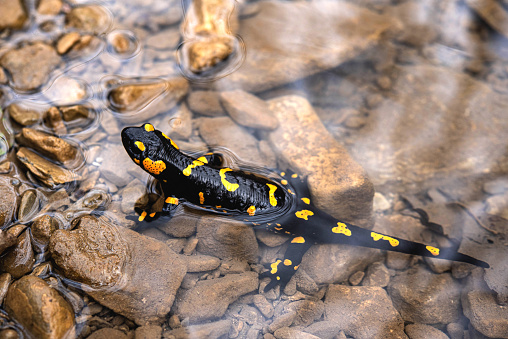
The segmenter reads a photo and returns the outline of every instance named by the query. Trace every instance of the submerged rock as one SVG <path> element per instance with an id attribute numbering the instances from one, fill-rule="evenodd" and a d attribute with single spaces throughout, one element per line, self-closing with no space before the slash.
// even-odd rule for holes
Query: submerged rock
<path id="1" fill-rule="evenodd" d="M 0 197 L 2 197 L 0 200 L 0 227 L 8 225 L 12 220 L 16 211 L 17 207 L 17 195 L 12 185 L 7 180 L 2 177 L 0 180 Z"/>
<path id="2" fill-rule="evenodd" d="M 21 235 L 18 236 L 16 245 L 8 250 L 0 262 L 0 271 L 9 273 L 16 279 L 23 276 L 31 271 L 35 262 L 35 258 L 30 239 L 30 234 L 28 231 L 24 231 Z"/>
<path id="3" fill-rule="evenodd" d="M 132 320 L 141 325 L 148 323 L 160 323 L 171 309 L 176 293 L 186 271 L 185 265 L 178 256 L 163 243 L 122 227 L 116 227 L 88 216 L 80 219 L 76 229 L 71 231 L 65 230 L 56 230 L 50 238 L 50 252 L 56 263 L 62 269 L 64 276 L 84 284 L 85 291 L 99 303 Z"/>
<path id="4" fill-rule="evenodd" d="M 109 15 L 107 11 L 104 7 L 97 5 L 87 5 L 73 8 L 66 16 L 66 25 L 81 31 L 97 34 L 104 33 L 109 27 L 110 23 L 110 19 Z"/>
<path id="5" fill-rule="evenodd" d="M 240 90 L 236 90 L 234 91 L 222 92 L 220 95 L 221 100 L 226 110 L 231 118 L 241 125 L 258 129 L 273 130 L 278 126 L 279 122 L 270 109 L 266 102 L 247 92 Z"/>
<path id="6" fill-rule="evenodd" d="M 69 304 L 56 290 L 52 288 L 43 280 L 34 276 L 29 275 L 23 277 L 11 285 L 8 290 L 5 301 L 5 308 L 9 315 L 16 319 L 32 337 L 44 339 L 74 337 L 74 312 Z"/>
<path id="7" fill-rule="evenodd" d="M 0 255 L 7 249 L 13 246 L 17 243 L 17 238 L 13 235 L 2 230 L 0 230 Z"/>
<path id="8" fill-rule="evenodd" d="M 61 58 L 53 47 L 43 42 L 34 42 L 9 51 L 0 58 L 0 65 L 8 71 L 12 79 L 12 85 L 16 90 L 23 91 L 32 91 L 37 89 L 46 83 L 51 73 L 61 62 Z"/>
<path id="9" fill-rule="evenodd" d="M 27 126 L 32 125 L 40 121 L 42 114 L 34 109 L 26 108 L 21 105 L 17 103 L 12 103 L 7 107 L 7 111 L 10 117 L 19 124 L 23 126 Z"/>
<path id="10" fill-rule="evenodd" d="M 23 128 L 20 133 L 16 137 L 16 141 L 20 144 L 32 148 L 51 159 L 64 163 L 75 159 L 77 152 L 76 148 L 63 139 L 40 131 L 29 128 Z"/>
<path id="11" fill-rule="evenodd" d="M 0 13 L 0 30 L 3 30 L 7 28 L 15 29 L 19 29 L 23 27 L 28 17 L 24 4 L 22 0 L 0 0 L 0 7 L 2 10 Z"/>

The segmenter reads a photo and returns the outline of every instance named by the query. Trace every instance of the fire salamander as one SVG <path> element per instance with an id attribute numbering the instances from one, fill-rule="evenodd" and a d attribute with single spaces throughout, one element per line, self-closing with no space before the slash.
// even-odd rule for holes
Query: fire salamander
<path id="1" fill-rule="evenodd" d="M 217 155 L 209 154 L 196 158 L 184 155 L 170 138 L 149 124 L 145 124 L 139 127 L 127 127 L 122 132 L 122 142 L 132 160 L 161 183 L 165 201 L 160 214 L 172 215 L 178 205 L 183 203 L 189 206 L 240 219 L 256 228 L 265 228 L 276 233 L 287 234 L 291 240 L 283 258 L 267 265 L 268 271 L 260 276 L 272 278 L 265 290 L 269 290 L 278 284 L 284 287 L 297 270 L 304 254 L 311 245 L 319 243 L 343 243 L 436 258 L 440 258 L 464 262 L 487 268 L 487 263 L 456 251 L 454 248 L 439 248 L 401 239 L 358 227 L 339 220 L 316 208 L 310 199 L 310 193 L 305 179 L 292 172 L 280 173 L 280 179 L 274 179 L 238 170 L 220 167 L 217 163 Z M 157 217 L 160 211 L 141 211 L 139 221 L 149 221 Z"/>

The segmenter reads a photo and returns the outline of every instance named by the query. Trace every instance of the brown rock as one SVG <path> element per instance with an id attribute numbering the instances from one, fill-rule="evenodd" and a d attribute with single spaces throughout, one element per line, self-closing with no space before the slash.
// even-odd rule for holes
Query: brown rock
<path id="1" fill-rule="evenodd" d="M 74 105 L 72 106 L 63 106 L 59 107 L 62 117 L 65 122 L 70 122 L 75 121 L 81 119 L 90 119 L 92 114 L 91 109 L 85 106 L 81 105 Z"/>
<path id="2" fill-rule="evenodd" d="M 63 139 L 40 131 L 29 128 L 23 128 L 20 133 L 16 137 L 16 141 L 22 145 L 32 148 L 51 159 L 64 163 L 75 159 L 77 152 L 76 148 Z"/>
<path id="3" fill-rule="evenodd" d="M 86 32 L 90 33 L 99 34 L 103 33 L 109 28 L 110 22 L 110 17 L 106 9 L 101 6 L 97 5 L 87 5 L 85 6 L 75 7 L 67 14 L 66 19 L 66 25 L 73 28 Z"/>
<path id="4" fill-rule="evenodd" d="M 301 2 L 296 5 L 292 2 L 264 1 L 258 4 L 259 10 L 256 15 L 243 19 L 239 33 L 248 49 L 248 56 L 238 70 L 219 82 L 221 88 L 240 88 L 249 92 L 260 92 L 319 72 L 326 69 L 334 68 L 346 61 L 353 58 L 378 42 L 386 31 L 397 27 L 398 23 L 396 19 L 383 17 L 366 9 L 345 1 L 325 1 Z"/>
<path id="5" fill-rule="evenodd" d="M 466 0 L 467 5 L 471 8 L 496 31 L 506 37 L 508 37 L 508 14 L 503 6 L 502 2 L 500 2 L 493 0 Z"/>
<path id="6" fill-rule="evenodd" d="M 423 324 L 410 324 L 405 327 L 405 331 L 407 335 L 408 335 L 410 339 L 450 339 L 447 335 L 441 331 L 431 326 Z"/>
<path id="7" fill-rule="evenodd" d="M 7 111 L 10 117 L 19 124 L 23 126 L 27 126 L 32 125 L 40 121 L 42 114 L 36 110 L 25 107 L 17 103 L 13 103 L 7 107 Z"/>
<path id="8" fill-rule="evenodd" d="M 37 7 L 37 11 L 41 14 L 46 15 L 56 15 L 61 11 L 63 4 L 61 0 L 40 0 Z"/>
<path id="9" fill-rule="evenodd" d="M 182 318 L 188 318 L 192 321 L 200 321 L 216 319 L 222 317 L 230 304 L 246 293 L 252 292 L 258 288 L 258 278 L 256 272 L 247 272 L 240 274 L 233 274 L 220 278 L 215 279 L 198 281 L 192 289 L 182 292 L 176 299 L 174 312 Z"/>
<path id="10" fill-rule="evenodd" d="M 215 91 L 198 90 L 190 91 L 187 101 L 189 107 L 193 112 L 204 115 L 209 116 L 215 116 L 224 115 L 224 111 L 219 99 L 219 93 Z"/>
<path id="11" fill-rule="evenodd" d="M 18 29 L 22 28 L 24 24 L 28 17 L 23 1 L 19 0 L 0 0 L 0 7 L 2 10 L 0 13 L 0 30 L 3 30 L 7 28 Z"/>
<path id="12" fill-rule="evenodd" d="M 186 272 L 186 268 L 177 255 L 173 252 L 163 243 L 124 228 L 111 225 L 91 217 L 84 217 L 79 220 L 78 227 L 72 231 L 62 230 L 55 231 L 50 239 L 50 251 L 56 263 L 62 270 L 65 276 L 84 284 L 84 288 L 88 294 L 103 305 L 128 318 L 139 324 L 162 322 L 172 306 L 176 292 Z M 111 288 L 115 288 L 115 293 L 110 293 Z"/>
<path id="13" fill-rule="evenodd" d="M 39 211 L 40 207 L 40 200 L 35 190 L 26 190 L 22 195 L 18 212 L 18 222 L 26 222 Z"/>
<path id="14" fill-rule="evenodd" d="M 370 223 L 374 191 L 373 186 L 362 167 L 352 159 L 345 148 L 340 145 L 328 132 L 313 109 L 305 98 L 297 96 L 284 96 L 269 101 L 270 108 L 275 114 L 279 121 L 285 122 L 269 135 L 269 139 L 274 150 L 280 154 L 293 170 L 302 175 L 308 176 L 308 182 L 313 201 L 316 206 L 342 220 L 359 223 Z"/>
<path id="15" fill-rule="evenodd" d="M 401 338 L 407 338 L 404 332 L 404 324 L 402 319 L 392 304 L 385 290 L 379 287 L 354 287 L 339 285 L 329 285 L 325 298 L 325 320 L 334 322 L 348 335 L 357 339 L 384 338 L 388 339 Z"/>
<path id="16" fill-rule="evenodd" d="M 32 237 L 33 235 L 34 240 L 38 242 L 43 245 L 48 245 L 51 234 L 58 228 L 58 224 L 55 219 L 48 215 L 43 215 L 45 216 L 40 217 L 34 221 L 31 227 Z"/>
<path id="17" fill-rule="evenodd" d="M 35 259 L 31 244 L 29 232 L 26 231 L 19 236 L 18 235 L 16 246 L 10 249 L 2 258 L 0 262 L 0 270 L 11 274 L 13 278 L 17 279 L 28 273 L 32 270 L 34 263 Z"/>
<path id="18" fill-rule="evenodd" d="M 62 118 L 61 113 L 57 107 L 52 107 L 47 111 L 45 112 L 44 116 L 44 120 L 45 124 L 53 130 L 56 134 L 61 135 L 67 134 L 67 129 L 64 123 Z"/>
<path id="19" fill-rule="evenodd" d="M 9 51 L 2 56 L 0 60 L 0 65 L 4 67 L 10 74 L 12 79 L 12 86 L 19 91 L 32 91 L 37 89 L 46 83 L 52 71 L 60 64 L 61 60 L 55 49 L 52 46 L 42 42 L 37 42 L 25 45 Z"/>
<path id="20" fill-rule="evenodd" d="M 62 338 L 67 335 L 70 337 L 74 336 L 74 314 L 72 308 L 62 296 L 42 279 L 29 275 L 22 278 L 12 284 L 9 288 L 5 302 L 5 308 L 10 315 L 19 322 L 30 335 L 37 338 Z"/>
<path id="21" fill-rule="evenodd" d="M 57 185 L 82 179 L 79 175 L 73 172 L 60 167 L 53 163 L 39 156 L 26 148 L 21 147 L 16 154 L 17 158 L 42 182 L 49 187 L 53 187 Z"/>
<path id="22" fill-rule="evenodd" d="M 11 282 L 12 278 L 11 274 L 7 273 L 4 273 L 0 274 L 0 305 L 2 305 L 5 297 L 6 295 Z"/>
<path id="23" fill-rule="evenodd" d="M 75 44 L 80 40 L 81 36 L 79 32 L 69 32 L 60 37 L 56 45 L 56 49 L 59 54 L 62 55 L 68 52 L 74 44 Z"/>
<path id="24" fill-rule="evenodd" d="M 123 121 L 127 123 L 134 123 L 143 122 L 159 113 L 171 110 L 188 92 L 189 85 L 186 79 L 178 77 L 165 81 L 147 83 L 139 83 L 123 84 L 113 88 L 109 91 L 108 96 L 109 105 L 113 111 L 119 113 L 118 117 Z"/>
<path id="25" fill-rule="evenodd" d="M 213 270 L 220 266 L 221 261 L 217 258 L 212 256 L 204 255 L 186 255 L 181 257 L 181 258 L 185 263 L 187 267 L 187 272 L 203 272 Z"/>
<path id="26" fill-rule="evenodd" d="M 17 238 L 12 234 L 6 232 L 2 230 L 0 230 L 0 253 L 1 255 L 4 251 L 17 243 Z"/>
<path id="27" fill-rule="evenodd" d="M 230 116 L 234 120 L 239 124 L 245 126 L 260 129 L 273 130 L 278 127 L 279 122 L 270 109 L 266 102 L 247 92 L 240 90 L 234 90 L 236 91 L 221 92 L 220 97 L 223 105 Z"/>
<path id="28" fill-rule="evenodd" d="M 215 339 L 222 338 L 228 335 L 233 321 L 229 320 L 222 320 L 214 322 L 177 328 L 167 333 L 177 339 L 183 339 L 191 337 L 200 338 L 206 338 Z"/>
<path id="29" fill-rule="evenodd" d="M 88 335 L 87 339 L 109 339 L 113 338 L 118 339 L 127 339 L 128 337 L 125 333 L 117 329 L 111 328 L 102 328 L 94 332 L 89 336 Z"/>
<path id="30" fill-rule="evenodd" d="M 0 196 L 3 199 L 0 199 L 0 227 L 4 226 L 9 225 L 13 218 L 15 212 L 17 208 L 17 196 L 12 186 L 7 179 L 0 178 Z"/>

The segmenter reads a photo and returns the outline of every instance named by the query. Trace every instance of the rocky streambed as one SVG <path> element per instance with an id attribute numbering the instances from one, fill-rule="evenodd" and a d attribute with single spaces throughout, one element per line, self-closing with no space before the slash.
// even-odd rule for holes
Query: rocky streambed
<path id="1" fill-rule="evenodd" d="M 0 270 L 0 338 L 465 338 L 508 338 L 508 161 L 506 145 L 508 127 L 507 34 L 508 4 L 504 1 L 394 1 L 192 1 L 184 11 L 181 1 L 143 1 L 94 3 L 54 0 L 0 0 Z M 156 184 L 129 159 L 120 141 L 122 127 L 149 122 L 173 139 L 186 153 L 221 150 L 231 167 L 292 169 L 307 177 L 314 204 L 337 218 L 381 232 L 436 246 L 457 245 L 462 252 L 490 263 L 489 269 L 440 260 L 344 245 L 313 245 L 306 254 L 298 272 L 285 288 L 262 292 L 269 281 L 259 278 L 264 265 L 282 257 L 287 244 L 284 236 L 251 229 L 243 223 L 181 208 L 174 218 L 140 224 L 133 209 L 161 198 Z M 415 212 L 416 208 L 426 212 L 428 221 Z"/>

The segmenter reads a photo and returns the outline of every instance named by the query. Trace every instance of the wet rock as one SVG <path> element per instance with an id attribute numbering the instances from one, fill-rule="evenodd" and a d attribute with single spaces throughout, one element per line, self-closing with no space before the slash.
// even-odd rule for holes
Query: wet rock
<path id="1" fill-rule="evenodd" d="M 30 147 L 51 159 L 64 163 L 75 159 L 77 154 L 77 149 L 72 145 L 63 139 L 31 128 L 23 128 L 20 133 L 16 136 L 16 140 L 19 144 Z"/>
<path id="2" fill-rule="evenodd" d="M 172 50 L 177 48 L 180 41 L 181 37 L 180 31 L 175 28 L 170 28 L 161 30 L 152 35 L 147 38 L 145 43 L 147 48 L 152 48 L 158 50 Z"/>
<path id="3" fill-rule="evenodd" d="M 410 324 L 405 327 L 405 331 L 409 338 L 410 339 L 447 339 L 449 338 L 446 334 L 439 330 L 431 326 L 423 324 Z"/>
<path id="4" fill-rule="evenodd" d="M 147 325 L 145 326 L 141 326 L 137 328 L 136 327 L 135 335 L 135 339 L 161 339 L 162 329 L 160 326 L 152 325 Z"/>
<path id="5" fill-rule="evenodd" d="M 52 46 L 42 42 L 35 42 L 11 50 L 4 54 L 0 59 L 0 65 L 8 71 L 12 79 L 11 86 L 20 91 L 32 91 L 37 89 L 46 83 L 52 71 L 60 64 L 61 60 L 55 49 Z"/>
<path id="6" fill-rule="evenodd" d="M 100 169 L 102 175 L 114 184 L 121 187 L 130 183 L 134 178 L 129 172 L 136 169 L 134 164 L 125 151 L 122 145 L 108 143 L 102 151 L 101 156 L 103 160 Z"/>
<path id="7" fill-rule="evenodd" d="M 34 240 L 42 245 L 48 245 L 51 234 L 58 228 L 58 224 L 55 219 L 48 215 L 44 215 L 34 221 L 31 227 L 32 237 L 33 235 Z"/>
<path id="8" fill-rule="evenodd" d="M 227 220 L 222 218 L 209 217 L 201 219 L 197 225 L 197 239 L 199 240 L 197 249 L 201 253 L 217 257 L 223 259 L 228 259 L 245 260 L 252 263 L 257 261 L 258 245 L 253 230 L 240 221 Z"/>
<path id="9" fill-rule="evenodd" d="M 127 123 L 136 123 L 143 122 L 159 113 L 169 111 L 187 94 L 189 87 L 187 80 L 179 77 L 164 81 L 145 83 L 129 83 L 120 85 L 111 89 L 108 94 L 108 98 L 109 104 L 113 111 L 119 113 L 118 117 L 123 121 Z"/>
<path id="10" fill-rule="evenodd" d="M 91 109 L 85 106 L 81 105 L 74 105 L 70 106 L 63 106 L 59 107 L 62 117 L 65 122 L 73 122 L 79 120 L 83 120 L 90 119 L 92 114 L 92 113 Z"/>
<path id="11" fill-rule="evenodd" d="M 382 34 L 399 23 L 395 20 L 386 18 L 347 2 L 328 1 L 310 2 L 300 2 L 297 7 L 291 2 L 266 1 L 259 4 L 257 15 L 243 19 L 239 33 L 248 48 L 248 56 L 238 70 L 219 82 L 222 88 L 241 88 L 249 92 L 260 92 L 319 72 L 326 69 L 333 68 L 354 57 L 378 42 Z M 362 29 L 358 29 L 358 22 L 363 22 Z M 314 27 L 310 31 L 307 27 Z"/>
<path id="12" fill-rule="evenodd" d="M 356 286 L 360 284 L 365 276 L 365 272 L 363 271 L 358 271 L 354 273 L 348 278 L 349 283 L 353 286 Z"/>
<path id="13" fill-rule="evenodd" d="M 0 30 L 3 30 L 7 28 L 15 29 L 19 29 L 23 27 L 28 17 L 23 1 L 19 0 L 0 0 L 0 7 L 2 10 L 0 14 Z"/>
<path id="14" fill-rule="evenodd" d="M 298 339 L 318 339 L 319 337 L 313 335 L 299 330 L 295 328 L 284 327 L 284 328 L 279 329 L 274 333 L 274 337 L 278 339 L 293 339 L 291 338 Z"/>
<path id="15" fill-rule="evenodd" d="M 53 82 L 51 86 L 44 94 L 48 101 L 55 103 L 59 105 L 67 105 L 82 101 L 93 94 L 88 93 L 88 84 L 80 79 L 73 78 L 66 76 L 60 76 Z"/>
<path id="16" fill-rule="evenodd" d="M 122 212 L 127 213 L 132 213 L 134 210 L 134 208 L 137 201 L 141 204 L 148 203 L 148 197 L 145 195 L 146 191 L 146 187 L 137 180 L 135 183 L 132 182 L 126 187 L 122 190 L 120 195 L 121 197 L 121 206 Z"/>
<path id="17" fill-rule="evenodd" d="M 110 19 L 109 15 L 107 11 L 104 7 L 97 5 L 87 5 L 73 8 L 66 16 L 66 26 L 71 27 L 83 32 L 98 34 L 104 33 L 109 27 L 110 23 Z"/>
<path id="18" fill-rule="evenodd" d="M 57 291 L 52 288 L 42 279 L 29 275 L 21 278 L 10 286 L 5 299 L 5 309 L 12 317 L 18 321 L 31 336 L 38 338 L 61 338 L 67 335 L 74 336 L 74 313 L 71 307 L 68 303 Z"/>
<path id="19" fill-rule="evenodd" d="M 177 296 L 174 312 L 182 318 L 188 318 L 192 321 L 200 321 L 211 320 L 219 318 L 225 313 L 229 305 L 243 295 L 258 289 L 258 278 L 256 272 L 247 272 L 240 274 L 233 274 L 220 278 L 215 279 L 198 281 L 192 289 L 184 291 Z"/>
<path id="20" fill-rule="evenodd" d="M 22 195 L 20 205 L 18 211 L 18 222 L 26 222 L 39 211 L 40 207 L 40 200 L 35 190 L 26 190 Z"/>
<path id="21" fill-rule="evenodd" d="M 337 245 L 323 244 L 311 247 L 304 256 L 302 262 L 300 269 L 302 269 L 318 284 L 327 284 L 337 282 L 345 282 L 355 272 L 365 270 L 370 263 L 380 260 L 381 254 L 379 250 L 365 248 L 347 245 Z"/>
<path id="22" fill-rule="evenodd" d="M 380 262 L 375 262 L 368 267 L 365 277 L 362 281 L 362 286 L 371 286 L 386 287 L 390 280 L 390 274 L 388 270 L 384 264 Z"/>
<path id="23" fill-rule="evenodd" d="M 37 6 L 37 12 L 43 15 L 56 15 L 61 11 L 63 4 L 61 0 L 40 0 Z"/>
<path id="24" fill-rule="evenodd" d="M 67 134 L 67 129 L 64 123 L 62 118 L 61 113 L 57 107 L 52 107 L 46 111 L 44 115 L 44 121 L 47 126 L 53 130 L 56 134 L 61 135 Z"/>
<path id="25" fill-rule="evenodd" d="M 5 328 L 7 329 L 0 330 L 0 337 L 6 339 L 18 339 L 20 338 L 20 334 L 15 330 L 11 328 Z"/>
<path id="26" fill-rule="evenodd" d="M 191 216 L 183 214 L 182 215 L 178 215 L 170 220 L 170 221 L 161 226 L 158 226 L 159 229 L 165 233 L 171 236 L 179 238 L 186 238 L 192 236 L 196 231 L 197 224 L 199 219 L 194 216 Z"/>
<path id="27" fill-rule="evenodd" d="M 254 296 L 253 300 L 254 304 L 257 308 L 263 315 L 264 317 L 268 318 L 272 318 L 274 314 L 274 309 L 271 303 L 267 300 L 265 296 L 259 294 Z"/>
<path id="28" fill-rule="evenodd" d="M 86 338 L 93 339 L 109 339 L 114 338 L 123 339 L 127 339 L 128 337 L 125 333 L 117 329 L 111 328 L 102 328 L 94 332 L 89 336 Z"/>
<path id="29" fill-rule="evenodd" d="M 259 129 L 273 130 L 278 127 L 279 122 L 270 109 L 266 102 L 247 92 L 240 90 L 234 90 L 236 91 L 221 92 L 220 97 L 224 107 L 232 119 L 241 125 Z"/>
<path id="30" fill-rule="evenodd" d="M 73 172 L 60 167 L 53 163 L 41 157 L 24 147 L 21 147 L 16 154 L 17 157 L 28 169 L 32 173 L 42 182 L 49 187 L 53 187 L 57 185 L 66 183 L 81 179 L 81 176 Z"/>
<path id="31" fill-rule="evenodd" d="M 116 227 L 91 217 L 82 217 L 76 229 L 71 231 L 63 230 L 56 230 L 50 238 L 50 251 L 54 260 L 66 277 L 84 284 L 85 291 L 93 298 L 103 305 L 141 325 L 149 322 L 153 323 L 162 322 L 172 306 L 176 292 L 185 274 L 186 270 L 184 263 L 163 243 L 122 227 Z M 115 288 L 115 293 L 110 293 L 110 288 Z"/>
<path id="32" fill-rule="evenodd" d="M 224 115 L 224 111 L 220 101 L 218 92 L 212 91 L 197 90 L 191 92 L 188 97 L 187 101 L 190 109 L 194 112 L 200 114 L 208 116 L 215 116 Z"/>
<path id="33" fill-rule="evenodd" d="M 503 6 L 501 2 L 496 1 L 492 0 L 466 0 L 467 5 L 470 7 L 484 20 L 495 30 L 506 37 L 508 37 L 508 14 Z"/>
<path id="34" fill-rule="evenodd" d="M 505 179 L 507 178 L 502 177 L 500 178 L 486 182 L 483 186 L 483 191 L 488 194 L 495 195 L 504 193 L 508 191 L 508 180 Z"/>
<path id="35" fill-rule="evenodd" d="M 220 321 L 203 324 L 199 325 L 195 325 L 177 328 L 169 332 L 169 336 L 170 335 L 177 339 L 186 339 L 190 337 L 215 339 L 222 338 L 228 335 L 231 327 L 231 320 L 220 320 Z"/>
<path id="36" fill-rule="evenodd" d="M 361 222 L 370 224 L 374 191 L 373 186 L 362 167 L 352 159 L 344 148 L 330 135 L 309 103 L 305 98 L 297 96 L 287 96 L 269 100 L 269 106 L 279 121 L 285 122 L 269 135 L 269 140 L 274 150 L 280 154 L 293 170 L 302 175 L 307 175 L 309 187 L 315 205 L 342 220 Z"/>
<path id="37" fill-rule="evenodd" d="M 9 250 L 7 252 L 2 258 L 0 262 L 0 270 L 11 274 L 13 278 L 17 279 L 28 273 L 32 270 L 35 260 L 34 253 L 32 249 L 29 232 L 26 231 L 19 236 L 18 236 L 16 245 Z"/>
<path id="38" fill-rule="evenodd" d="M 25 107 L 17 103 L 13 103 L 7 107 L 7 111 L 10 117 L 19 124 L 23 126 L 27 126 L 32 125 L 40 121 L 42 114 L 36 110 Z"/>
<path id="39" fill-rule="evenodd" d="M 9 225 L 13 218 L 17 207 L 17 196 L 11 184 L 6 180 L 0 179 L 0 195 L 3 199 L 0 199 L 0 227 L 4 226 Z"/>
<path id="40" fill-rule="evenodd" d="M 185 103 L 182 103 L 177 110 L 171 117 L 169 121 L 169 124 L 171 128 L 170 132 L 166 134 L 173 138 L 180 139 L 187 139 L 191 136 L 192 132 L 192 113 L 189 109 Z"/>
<path id="41" fill-rule="evenodd" d="M 333 321 L 318 321 L 309 326 L 305 328 L 305 332 L 316 336 L 322 339 L 335 339 L 339 338 L 339 334 L 341 331 L 341 325 L 336 323 Z"/>
<path id="42" fill-rule="evenodd" d="M 462 324 L 458 323 L 451 323 L 446 326 L 446 330 L 448 334 L 450 339 L 463 339 L 464 337 L 464 327 Z"/>
<path id="43" fill-rule="evenodd" d="M 182 256 L 181 258 L 185 263 L 187 267 L 187 272 L 201 272 L 213 270 L 220 266 L 220 260 L 215 257 L 204 255 L 189 255 L 187 256 Z"/>
<path id="44" fill-rule="evenodd" d="M 434 17 L 429 15 L 423 15 L 421 14 L 425 9 L 423 4 L 415 2 L 406 2 L 390 8 L 389 9 L 388 13 L 402 22 L 403 28 L 398 33 L 396 37 L 397 41 L 404 44 L 415 47 L 422 47 L 431 43 L 438 37 L 438 31 L 437 27 L 433 21 Z"/>
<path id="45" fill-rule="evenodd" d="M 215 118 L 203 118 L 200 123 L 199 130 L 201 136 L 209 146 L 222 146 L 226 147 L 242 159 L 246 161 L 258 164 L 262 160 L 258 148 L 258 143 L 255 137 L 242 127 L 233 122 L 229 117 L 219 117 Z"/>
<path id="46" fill-rule="evenodd" d="M 8 273 L 3 273 L 1 274 L 0 275 L 0 305 L 2 305 L 5 297 L 6 295 L 12 279 L 12 276 Z"/>
<path id="47" fill-rule="evenodd" d="M 404 253 L 394 252 L 389 251 L 388 253 L 387 251 L 386 263 L 387 267 L 397 270 L 402 270 L 406 268 L 409 264 L 411 260 L 412 256 Z"/>
<path id="48" fill-rule="evenodd" d="M 391 208 L 391 204 L 387 199 L 385 196 L 378 192 L 377 191 L 374 195 L 373 202 L 373 210 L 377 212 L 381 212 L 389 210 Z"/>
<path id="49" fill-rule="evenodd" d="M 392 299 L 394 305 L 406 321 L 411 321 L 416 323 L 431 324 L 445 324 L 458 320 L 460 313 L 460 284 L 453 279 L 449 273 L 439 274 L 434 274 L 424 269 L 412 269 L 392 278 L 388 287 L 388 291 Z"/>
<path id="50" fill-rule="evenodd" d="M 504 193 L 506 194 L 498 195 L 497 195 L 490 197 L 486 200 L 486 212 L 489 214 L 499 216 L 505 219 L 508 219 L 508 194 Z"/>
<path id="51" fill-rule="evenodd" d="M 285 309 L 286 311 L 291 312 L 295 312 L 296 316 L 293 321 L 292 326 L 307 326 L 311 324 L 322 317 L 324 310 L 324 303 L 320 300 L 314 300 L 310 299 L 308 300 L 301 300 L 290 303 Z"/>
<path id="52" fill-rule="evenodd" d="M 385 290 L 379 287 L 354 287 L 339 285 L 330 285 L 326 294 L 324 303 L 325 307 L 325 320 L 335 322 L 348 335 L 357 339 L 366 338 L 407 338 L 404 332 L 404 324 L 402 319 L 397 311 L 393 306 Z"/>
<path id="53" fill-rule="evenodd" d="M 508 284 L 506 283 L 508 280 L 508 266 L 503 258 L 506 258 L 508 255 L 508 248 L 503 245 L 494 246 L 491 250 L 496 254 L 491 256 L 487 259 L 491 267 L 485 271 L 484 277 L 485 281 L 489 287 L 491 289 L 497 293 L 496 299 L 498 303 L 505 305 L 508 304 Z M 468 265 L 469 270 L 471 270 L 471 265 Z"/>
<path id="54" fill-rule="evenodd" d="M 462 304 L 465 316 L 468 318 L 475 329 L 490 338 L 508 338 L 508 308 L 497 303 L 493 293 L 488 287 L 483 280 L 483 269 L 475 269 L 469 278 L 466 288 L 462 294 Z"/>

